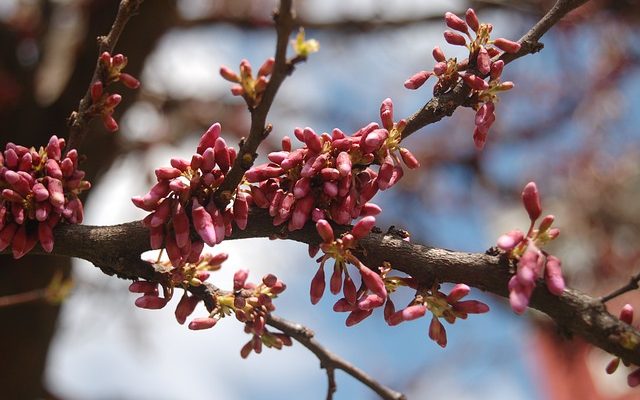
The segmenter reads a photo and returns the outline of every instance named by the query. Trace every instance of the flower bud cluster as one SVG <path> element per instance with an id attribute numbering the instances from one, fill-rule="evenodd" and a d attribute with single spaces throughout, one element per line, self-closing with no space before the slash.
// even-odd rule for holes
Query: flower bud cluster
<path id="1" fill-rule="evenodd" d="M 74 224 L 81 223 L 83 218 L 83 206 L 78 196 L 81 192 L 90 188 L 90 183 L 84 179 L 85 173 L 78 169 L 78 152 L 73 148 L 64 157 L 62 151 L 65 146 L 65 140 L 52 136 L 46 146 L 38 150 L 10 143 L 6 145 L 4 152 L 0 152 L 0 252 L 11 245 L 14 258 L 21 258 L 39 242 L 46 252 L 51 252 L 54 245 L 53 228 L 60 222 Z"/>
<path id="2" fill-rule="evenodd" d="M 403 175 L 401 161 L 411 169 L 419 166 L 417 159 L 406 149 L 399 147 L 404 121 L 393 123 L 393 105 L 390 99 L 386 99 L 381 106 L 382 127 L 372 122 L 350 136 L 335 128 L 330 135 L 326 133 L 318 135 L 310 128 L 296 128 L 293 133 L 305 146 L 293 150 L 289 137 L 283 138 L 282 151 L 273 152 L 268 155 L 270 162 L 252 168 L 246 172 L 245 179 L 250 185 L 252 200 L 257 207 L 268 209 L 276 226 L 286 223 L 290 231 L 301 229 L 309 219 L 316 222 L 322 219 L 330 220 L 342 225 L 350 223 L 354 218 L 378 215 L 381 210 L 378 206 L 369 202 L 378 190 L 385 190 L 393 186 Z M 381 164 L 377 171 L 371 168 L 374 163 Z"/>
<path id="3" fill-rule="evenodd" d="M 92 103 L 90 112 L 101 116 L 104 126 L 108 131 L 113 132 L 118 131 L 118 125 L 112 115 L 116 106 L 121 102 L 122 98 L 121 94 L 112 94 L 104 90 L 106 87 L 115 82 L 119 81 L 125 86 L 131 89 L 136 89 L 140 86 L 140 82 L 130 74 L 120 72 L 127 66 L 127 58 L 121 54 L 117 54 L 113 56 L 108 52 L 105 52 L 100 55 L 99 62 L 101 67 L 99 77 L 100 78 L 92 83 L 90 91 Z"/>
<path id="4" fill-rule="evenodd" d="M 461 299 L 469 294 L 470 290 L 469 286 L 462 284 L 456 284 L 447 296 L 439 290 L 440 286 L 435 284 L 431 289 L 419 288 L 414 299 L 408 306 L 401 310 L 396 311 L 392 301 L 388 300 L 384 310 L 385 321 L 391 326 L 395 326 L 402 322 L 416 319 L 424 316 L 427 310 L 432 313 L 432 317 L 429 328 L 429 337 L 443 348 L 447 343 L 446 331 L 444 326 L 438 318 L 442 318 L 449 323 L 453 324 L 457 318 L 466 319 L 469 314 L 477 314 L 489 312 L 489 307 L 485 303 L 475 300 L 471 300 L 461 301 Z"/>
<path id="5" fill-rule="evenodd" d="M 627 324 L 632 325 L 634 314 L 634 308 L 629 304 L 625 304 L 619 314 L 619 319 Z M 626 367 L 630 367 L 632 364 L 617 357 L 616 357 L 610 361 L 606 368 L 607 374 L 613 374 L 618 368 L 621 361 Z M 640 368 L 637 368 L 627 375 L 627 382 L 630 387 L 635 387 L 640 385 Z M 623 336 L 621 338 L 623 346 L 630 349 L 636 349 L 639 343 Z M 636 325 L 635 328 L 639 328 Z"/>
<path id="6" fill-rule="evenodd" d="M 540 222 L 536 230 L 535 223 L 542 214 L 542 211 L 538 189 L 534 182 L 529 182 L 525 187 L 522 193 L 523 204 L 529 216 L 531 223 L 527 234 L 517 229 L 499 237 L 497 243 L 498 248 L 506 253 L 511 259 L 518 260 L 516 273 L 509 282 L 510 303 L 513 310 L 519 314 L 523 313 L 527 307 L 531 296 L 536 285 L 536 281 L 544 277 L 548 290 L 555 295 L 561 295 L 565 287 L 564 279 L 562 275 L 561 262 L 557 257 L 548 254 L 540 249 L 544 245 L 559 236 L 559 229 L 551 227 L 554 221 L 554 215 L 546 215 Z"/>
<path id="7" fill-rule="evenodd" d="M 520 49 L 520 44 L 503 38 L 491 40 L 490 35 L 493 28 L 491 24 L 480 23 L 474 10 L 470 8 L 466 12 L 464 20 L 449 11 L 445 15 L 445 23 L 451 30 L 444 31 L 444 38 L 449 44 L 468 47 L 469 57 L 459 62 L 455 58 L 447 59 L 443 51 L 437 45 L 433 50 L 432 54 L 436 62 L 432 71 L 421 71 L 415 74 L 405 81 L 404 86 L 409 89 L 417 89 L 425 83 L 430 76 L 434 75 L 439 79 L 434 88 L 434 95 L 439 95 L 451 91 L 461 80 L 471 89 L 469 102 L 476 111 L 475 124 L 473 139 L 476 147 L 481 150 L 486 142 L 488 130 L 495 120 L 495 104 L 498 100 L 498 93 L 513 88 L 513 82 L 501 82 L 500 78 L 504 67 L 504 61 L 497 59 L 504 53 L 517 53 Z M 474 32 L 473 38 L 470 31 Z"/>
<path id="8" fill-rule="evenodd" d="M 284 346 L 291 346 L 291 337 L 281 333 L 269 331 L 266 326 L 267 319 L 275 307 L 272 300 L 286 289 L 286 285 L 273 274 L 264 275 L 260 284 L 247 282 L 248 270 L 240 269 L 233 276 L 233 291 L 211 290 L 207 292 L 212 296 L 212 305 L 208 316 L 193 318 L 187 326 L 192 330 L 201 330 L 213 328 L 221 318 L 234 314 L 237 320 L 245 324 L 245 332 L 251 334 L 252 338 L 241 350 L 242 357 L 246 358 L 252 350 L 260 354 L 263 345 L 280 349 Z M 180 287 L 186 290 L 175 308 L 175 315 L 177 322 L 183 325 L 203 298 L 188 294 L 187 290 L 203 285 L 213 271 L 219 270 L 228 256 L 225 252 L 216 255 L 204 254 L 194 263 L 185 263 L 177 268 L 171 261 L 147 260 L 158 273 L 166 275 L 165 283 L 161 286 L 163 290 L 163 297 L 159 296 L 158 283 L 147 281 L 132 282 L 128 290 L 143 295 L 135 300 L 135 306 L 146 309 L 161 309 L 171 300 L 174 287 Z"/>
<path id="9" fill-rule="evenodd" d="M 210 246 L 219 243 L 232 232 L 232 223 L 233 219 L 241 230 L 246 227 L 248 211 L 247 197 L 242 193 L 237 194 L 232 207 L 218 209 L 213 197 L 215 190 L 224 180 L 225 176 L 236 157 L 236 152 L 232 147 L 228 147 L 220 134 L 221 129 L 220 124 L 215 123 L 202 135 L 195 154 L 188 160 L 177 158 L 171 159 L 171 166 L 156 169 L 155 173 L 157 182 L 146 195 L 132 198 L 132 202 L 138 207 L 151 213 L 142 221 L 150 230 L 151 249 L 166 248 L 168 256 L 174 266 L 178 267 L 187 262 L 196 262 L 199 258 L 205 243 Z M 190 234 L 192 227 L 197 233 L 199 238 L 193 239 Z"/>
<path id="10" fill-rule="evenodd" d="M 234 72 L 229 68 L 223 65 L 220 69 L 220 74 L 224 79 L 237 84 L 231 87 L 231 93 L 236 96 L 242 96 L 250 107 L 255 107 L 260 103 L 263 94 L 266 88 L 275 63 L 275 58 L 268 58 L 263 64 L 258 71 L 256 78 L 253 77 L 251 64 L 245 59 L 241 60 L 239 68 L 239 74 Z"/>

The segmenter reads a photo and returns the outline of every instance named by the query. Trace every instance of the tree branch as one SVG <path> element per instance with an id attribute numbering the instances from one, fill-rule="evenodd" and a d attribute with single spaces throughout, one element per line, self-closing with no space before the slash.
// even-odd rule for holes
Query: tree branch
<path id="1" fill-rule="evenodd" d="M 451 116 L 458 107 L 464 104 L 468 97 L 470 92 L 469 88 L 461 82 L 450 92 L 434 97 L 430 100 L 418 111 L 407 119 L 407 124 L 402 133 L 402 139 L 406 138 L 418 130 L 428 125 L 436 122 L 447 116 Z M 540 51 L 544 45 L 538 41 L 549 29 L 568 13 L 574 9 L 590 0 L 558 0 L 552 8 L 518 41 L 521 45 L 520 50 L 515 54 L 503 54 L 500 58 L 507 64 L 523 56 Z"/>
<path id="2" fill-rule="evenodd" d="M 426 285 L 435 281 L 461 283 L 504 297 L 508 297 L 507 284 L 515 267 L 507 258 L 485 254 L 457 252 L 407 242 L 398 235 L 391 233 L 372 233 L 359 241 L 362 253 L 357 256 L 369 267 L 381 266 L 383 261 L 388 261 L 394 269 L 407 273 Z M 154 271 L 149 264 L 140 259 L 141 253 L 150 249 L 148 231 L 139 221 L 104 227 L 78 225 L 60 226 L 56 228 L 54 254 L 85 259 L 101 269 L 104 273 L 127 279 L 145 279 L 163 283 L 167 277 Z M 577 334 L 598 347 L 636 365 L 640 365 L 640 351 L 636 348 L 640 341 L 640 333 L 608 312 L 601 301 L 575 290 L 568 289 L 560 296 L 553 296 L 541 282 L 532 295 L 530 307 L 549 315 L 566 334 Z M 247 228 L 243 231 L 235 230 L 229 239 L 238 239 L 254 237 L 279 237 L 316 245 L 320 241 L 313 223 L 308 223 L 303 229 L 288 233 L 285 228 L 273 226 L 271 218 L 265 210 L 252 208 Z M 350 227 L 339 227 L 338 232 L 345 232 Z"/>
<path id="3" fill-rule="evenodd" d="M 78 110 L 73 112 L 67 122 L 69 129 L 69 139 L 67 149 L 78 149 L 85 137 L 88 131 L 88 124 L 93 116 L 88 112 L 92 103 L 91 100 L 91 87 L 92 83 L 99 79 L 102 72 L 102 64 L 97 56 L 96 66 L 87 90 L 84 96 L 79 103 Z M 138 10 L 144 0 L 121 0 L 115 20 L 107 36 L 98 36 L 98 56 L 105 52 L 113 53 L 116 44 L 128 21 Z"/>
<path id="4" fill-rule="evenodd" d="M 314 337 L 314 333 L 307 328 L 299 324 L 271 315 L 266 323 L 280 330 L 293 338 L 312 352 L 320 361 L 321 367 L 327 371 L 328 381 L 328 388 L 327 399 L 331 400 L 336 389 L 334 369 L 339 369 L 345 372 L 375 391 L 381 398 L 391 400 L 404 400 L 405 396 L 401 393 L 395 391 L 382 385 L 363 371 L 331 352 L 319 343 Z"/>

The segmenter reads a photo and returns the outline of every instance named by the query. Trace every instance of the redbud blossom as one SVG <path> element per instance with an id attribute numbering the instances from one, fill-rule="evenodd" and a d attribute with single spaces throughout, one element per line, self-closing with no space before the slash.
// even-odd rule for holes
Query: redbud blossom
<path id="1" fill-rule="evenodd" d="M 522 193 L 522 201 L 531 221 L 535 221 L 536 219 L 540 217 L 542 211 L 541 206 L 539 194 L 537 187 L 535 182 L 529 182 L 525 187 Z"/>

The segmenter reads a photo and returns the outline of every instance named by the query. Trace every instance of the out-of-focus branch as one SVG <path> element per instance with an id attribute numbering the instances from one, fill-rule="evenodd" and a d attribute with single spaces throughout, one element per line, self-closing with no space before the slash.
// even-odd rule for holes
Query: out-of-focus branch
<path id="1" fill-rule="evenodd" d="M 88 130 L 88 125 L 93 116 L 88 112 L 91 105 L 91 84 L 99 78 L 103 67 L 98 56 L 97 58 L 95 70 L 86 93 L 79 103 L 78 110 L 73 112 L 67 121 L 69 128 L 69 139 L 67 149 L 71 149 L 78 148 L 84 139 Z M 112 53 L 118 40 L 130 18 L 136 13 L 144 0 L 121 0 L 115 20 L 109 32 L 106 36 L 102 36 L 98 37 L 98 55 L 104 52 Z"/>
<path id="2" fill-rule="evenodd" d="M 458 107 L 464 104 L 469 94 L 469 88 L 465 85 L 461 83 L 450 92 L 434 97 L 430 100 L 418 111 L 407 119 L 407 124 L 402 133 L 403 139 L 425 126 L 436 122 L 447 116 L 451 116 Z M 504 54 L 500 57 L 506 64 L 526 55 L 540 51 L 544 45 L 538 41 L 549 29 L 568 13 L 583 4 L 590 0 L 558 0 L 552 8 L 518 41 L 521 45 L 520 50 L 514 54 Z"/>
<path id="3" fill-rule="evenodd" d="M 507 284 L 514 268 L 506 258 L 486 254 L 458 252 L 409 243 L 392 233 L 373 233 L 360 240 L 361 252 L 359 258 L 370 267 L 381 266 L 383 261 L 389 262 L 394 269 L 407 273 L 427 285 L 435 281 L 463 283 L 503 297 L 508 297 Z M 150 249 L 148 231 L 139 221 L 124 224 L 104 227 L 76 225 L 56 227 L 54 254 L 82 258 L 91 262 L 109 275 L 115 274 L 126 279 L 145 279 L 163 283 L 166 277 L 154 271 L 149 264 L 140 260 L 140 253 Z M 595 345 L 629 362 L 640 365 L 640 337 L 640 332 L 607 312 L 600 300 L 569 288 L 560 296 L 555 296 L 548 292 L 544 284 L 539 284 L 535 291 L 529 306 L 550 316 L 564 332 L 580 335 Z M 265 210 L 254 209 L 250 214 L 248 227 L 243 231 L 236 230 L 229 239 L 276 236 L 316 245 L 320 240 L 312 223 L 307 224 L 303 229 L 288 233 L 280 227 L 274 227 L 271 218 Z M 343 227 L 335 230 L 341 232 L 349 227 Z"/>
<path id="4" fill-rule="evenodd" d="M 260 103 L 254 108 L 250 108 L 251 116 L 251 126 L 249 135 L 242 144 L 233 165 L 226 175 L 224 182 L 216 189 L 215 197 L 220 207 L 226 206 L 245 173 L 253 164 L 256 157 L 257 148 L 270 132 L 271 126 L 266 124 L 266 118 L 278 90 L 283 81 L 292 72 L 293 62 L 287 61 L 286 54 L 290 36 L 293 29 L 295 16 L 292 7 L 292 0 L 281 0 L 279 10 L 273 15 L 276 24 L 277 40 L 274 68 Z"/>
<path id="5" fill-rule="evenodd" d="M 605 303 L 623 294 L 636 289 L 640 288 L 639 284 L 640 280 L 640 272 L 630 278 L 628 283 L 625 285 L 600 298 L 601 303 Z"/>
<path id="6" fill-rule="evenodd" d="M 331 352 L 314 338 L 314 333 L 309 329 L 299 324 L 271 315 L 267 321 L 268 324 L 280 330 L 293 338 L 312 352 L 320 361 L 321 367 L 327 371 L 328 381 L 328 387 L 327 400 L 332 399 L 336 388 L 334 370 L 339 369 L 366 385 L 378 394 L 381 398 L 389 400 L 398 400 L 405 399 L 404 395 L 382 385 L 363 371 Z"/>

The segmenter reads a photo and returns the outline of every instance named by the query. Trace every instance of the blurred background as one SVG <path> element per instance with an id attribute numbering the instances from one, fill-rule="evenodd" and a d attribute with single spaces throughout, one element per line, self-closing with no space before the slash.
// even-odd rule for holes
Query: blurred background
<path id="1" fill-rule="evenodd" d="M 473 110 L 459 108 L 453 116 L 412 135 L 405 145 L 419 157 L 423 168 L 407 173 L 398 187 L 375 198 L 384 210 L 377 223 L 383 228 L 393 225 L 409 230 L 416 242 L 464 251 L 483 252 L 503 233 L 514 228 L 525 229 L 529 219 L 519 203 L 519 193 L 528 180 L 535 180 L 540 188 L 544 211 L 555 214 L 562 233 L 551 251 L 562 258 L 569 285 L 598 297 L 625 283 L 640 268 L 640 218 L 639 117 L 634 108 L 640 99 L 640 2 L 633 0 L 599 0 L 579 8 L 542 38 L 546 49 L 508 65 L 503 78 L 514 81 L 517 88 L 502 95 L 484 152 L 477 153 L 472 143 Z M 326 378 L 314 356 L 299 346 L 240 359 L 239 350 L 249 338 L 233 318 L 210 330 L 193 332 L 175 322 L 171 307 L 156 312 L 134 308 L 127 282 L 106 276 L 88 263 L 60 258 L 30 256 L 18 261 L 0 255 L 0 296 L 46 287 L 57 270 L 74 280 L 74 289 L 62 305 L 34 302 L 0 309 L 0 397 L 10 399 L 242 399 L 325 398 Z M 253 239 L 225 242 L 214 250 L 230 252 L 230 258 L 211 280 L 226 289 L 236 268 L 249 268 L 254 281 L 272 271 L 289 285 L 277 302 L 278 315 L 310 326 L 327 347 L 412 399 L 633 399 L 640 393 L 627 388 L 623 371 L 608 377 L 603 368 L 612 357 L 578 340 L 561 337 L 548 319 L 532 311 L 518 318 L 504 300 L 473 290 L 472 297 L 487 302 L 493 311 L 448 326 L 449 345 L 444 350 L 428 339 L 428 318 L 389 328 L 378 314 L 351 328 L 344 327 L 344 316 L 330 311 L 335 298 L 327 294 L 317 306 L 310 306 L 307 287 L 316 269 L 303 244 Z M 120 131 L 109 135 L 97 120 L 79 152 L 88 156 L 83 165 L 94 185 L 86 202 L 85 224 L 116 224 L 144 217 L 128 200 L 149 190 L 155 167 L 167 165 L 170 157 L 192 155 L 201 133 L 214 121 L 221 122 L 227 143 L 237 143 L 249 130 L 249 115 L 242 100 L 229 94 L 229 84 L 218 75 L 220 64 L 236 69 L 242 57 L 257 67 L 275 51 L 275 36 L 270 19 L 276 0 L 156 0 L 144 2 L 139 14 L 128 25 L 116 49 L 130 58 L 126 71 L 142 79 L 141 91 L 122 90 L 124 101 L 117 109 Z M 448 56 L 465 57 L 461 49 L 447 45 L 442 36 L 444 11 L 460 14 L 474 6 L 483 22 L 493 23 L 495 37 L 519 38 L 553 5 L 551 1 L 302 0 L 295 2 L 300 22 L 322 46 L 284 82 L 268 120 L 275 130 L 259 151 L 264 157 L 298 126 L 310 126 L 320 133 L 338 127 L 349 133 L 378 118 L 379 105 L 385 97 L 393 98 L 396 118 L 409 116 L 431 98 L 430 82 L 418 91 L 405 90 L 402 83 L 415 72 L 433 67 L 431 49 L 438 44 Z M 51 134 L 67 137 L 66 120 L 86 90 L 96 61 L 96 36 L 107 33 L 118 8 L 115 0 L 4 0 L 0 2 L 0 144 L 43 145 Z M 337 399 L 375 399 L 374 393 L 339 371 Z M 639 303 L 635 292 L 607 304 L 616 315 L 624 302 Z M 397 305 L 411 298 L 407 291 L 399 295 Z"/>

